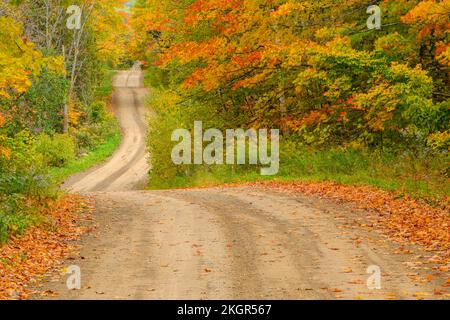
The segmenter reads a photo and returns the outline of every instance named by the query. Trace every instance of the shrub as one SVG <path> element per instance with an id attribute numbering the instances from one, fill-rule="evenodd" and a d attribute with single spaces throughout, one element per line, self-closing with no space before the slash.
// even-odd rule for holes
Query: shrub
<path id="1" fill-rule="evenodd" d="M 40 132 L 49 133 L 62 131 L 63 127 L 63 121 L 62 110 L 66 101 L 68 86 L 68 81 L 61 75 L 53 74 L 47 71 L 44 71 L 30 89 L 24 96 L 25 104 L 29 108 L 21 108 L 22 112 L 20 119 L 21 123 L 27 122 L 30 129 L 36 132 Z"/>
<path id="2" fill-rule="evenodd" d="M 80 128 L 72 133 L 76 142 L 79 153 L 86 153 L 93 150 L 97 146 L 106 142 L 108 138 L 115 134 L 116 134 L 118 125 L 116 120 L 111 114 L 107 114 L 102 122 L 88 124 Z"/>
<path id="3" fill-rule="evenodd" d="M 10 235 L 19 235 L 23 233 L 26 227 L 32 224 L 33 218 L 28 214 L 29 210 L 25 204 L 26 202 L 24 196 L 15 194 L 10 196 L 3 201 L 0 202 L 0 243 L 5 243 L 8 239 Z"/>
<path id="4" fill-rule="evenodd" d="M 53 136 L 50 136 L 46 134 L 41 134 L 37 139 L 36 143 L 38 152 L 43 155 L 44 162 L 47 166 L 54 167 L 61 167 L 65 165 L 76 157 L 76 145 L 74 140 L 71 136 L 64 134 L 57 134 Z"/>
<path id="5" fill-rule="evenodd" d="M 87 153 L 93 150 L 97 146 L 106 142 L 108 138 L 117 133 L 117 120 L 108 109 L 106 103 L 101 101 L 97 101 L 88 106 L 83 105 L 81 112 L 84 114 L 83 125 L 76 129 L 73 129 L 71 133 L 76 141 L 77 147 L 79 154 Z"/>
<path id="6" fill-rule="evenodd" d="M 34 220 L 33 214 L 34 200 L 38 200 L 43 197 L 55 195 L 52 183 L 47 174 L 47 169 L 44 164 L 43 157 L 37 150 L 36 144 L 31 134 L 27 131 L 21 131 L 13 137 L 9 137 L 0 133 L 0 144 L 3 149 L 9 151 L 0 155 L 0 243 L 4 242 L 8 240 L 9 235 L 14 235 L 21 234 L 27 226 L 31 224 Z"/>
<path id="7" fill-rule="evenodd" d="M 31 194 L 38 195 L 35 191 L 39 188 L 45 189 L 43 187 L 45 180 L 46 169 L 43 160 L 43 156 L 38 152 L 32 136 L 26 131 L 21 131 L 13 137 L 0 136 L 2 138 L 0 142 L 4 148 L 8 150 L 8 157 L 0 156 L 0 202 L 3 195 L 20 194 Z"/>

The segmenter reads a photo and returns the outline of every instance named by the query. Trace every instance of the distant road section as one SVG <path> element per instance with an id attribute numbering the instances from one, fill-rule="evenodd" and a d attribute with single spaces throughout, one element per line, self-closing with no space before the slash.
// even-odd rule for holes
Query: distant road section
<path id="1" fill-rule="evenodd" d="M 119 191 L 123 191 L 140 189 L 146 184 L 149 167 L 147 156 L 145 138 L 146 140 L 146 124 L 145 120 L 146 112 L 146 108 L 143 100 L 148 91 L 143 84 L 143 73 L 137 65 L 128 71 L 120 71 L 113 80 L 113 85 L 115 89 L 113 95 L 113 101 L 114 109 L 121 126 L 123 135 L 122 143 L 119 148 L 107 163 L 90 170 L 82 174 L 74 176 L 67 181 L 64 188 L 72 192 Z"/>

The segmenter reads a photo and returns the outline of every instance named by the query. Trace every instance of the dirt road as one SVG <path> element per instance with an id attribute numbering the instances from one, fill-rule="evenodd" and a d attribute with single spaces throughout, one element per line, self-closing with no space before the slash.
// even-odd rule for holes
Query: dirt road
<path id="1" fill-rule="evenodd" d="M 81 192 L 94 202 L 97 230 L 83 239 L 81 253 L 66 264 L 80 266 L 82 290 L 69 291 L 66 286 L 67 276 L 63 276 L 47 286 L 58 293 L 58 299 L 304 299 L 335 299 L 339 298 L 364 299 L 414 298 L 414 292 L 432 292 L 433 283 L 421 284 L 412 282 L 409 276 L 412 271 L 407 265 L 408 256 L 394 254 L 395 248 L 378 235 L 351 227 L 354 220 L 364 220 L 366 214 L 347 206 L 339 205 L 320 199 L 262 189 L 257 187 L 219 188 L 192 190 L 136 191 L 145 181 L 148 169 L 145 154 L 145 141 L 144 108 L 141 100 L 146 91 L 142 88 L 142 74 L 138 71 L 120 73 L 115 79 L 115 102 L 118 116 L 124 131 L 123 143 L 114 156 L 104 165 L 69 181 L 66 186 L 74 192 Z M 367 285 L 367 268 L 375 265 L 381 269 L 381 289 L 369 289 Z"/>
<path id="2" fill-rule="evenodd" d="M 114 191 L 141 189 L 146 183 L 149 169 L 145 142 L 146 136 L 146 130 L 145 117 L 146 111 L 144 100 L 147 90 L 143 85 L 143 73 L 137 69 L 129 71 L 122 71 L 117 74 L 113 81 L 114 88 L 113 99 L 113 104 L 122 129 L 123 135 L 122 142 L 119 148 L 107 163 L 79 175 L 74 176 L 66 182 L 64 188 L 73 192 Z"/>

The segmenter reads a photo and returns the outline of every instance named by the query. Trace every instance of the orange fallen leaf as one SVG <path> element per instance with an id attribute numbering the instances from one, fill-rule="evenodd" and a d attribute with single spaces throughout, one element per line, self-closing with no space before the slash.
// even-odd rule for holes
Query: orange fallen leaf
<path id="1" fill-rule="evenodd" d="M 435 289 L 433 293 L 435 294 L 433 295 L 442 295 L 446 292 L 444 290 L 436 289 Z"/>

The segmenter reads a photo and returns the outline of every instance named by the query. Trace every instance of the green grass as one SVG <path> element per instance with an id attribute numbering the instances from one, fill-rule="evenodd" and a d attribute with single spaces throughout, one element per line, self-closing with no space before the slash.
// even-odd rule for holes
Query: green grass
<path id="1" fill-rule="evenodd" d="M 50 168 L 50 174 L 54 180 L 58 183 L 63 181 L 70 176 L 74 174 L 82 172 L 90 168 L 103 162 L 111 156 L 120 144 L 121 140 L 120 130 L 117 128 L 117 132 L 107 138 L 105 143 L 100 145 L 93 149 L 90 153 L 83 157 L 69 162 L 66 166 L 59 168 Z"/>
<path id="2" fill-rule="evenodd" d="M 447 158 L 411 159 L 399 156 L 395 157 L 387 155 L 371 155 L 353 151 L 321 151 L 309 152 L 305 150 L 294 150 L 288 155 L 281 153 L 280 172 L 275 176 L 260 176 L 258 167 L 240 166 L 231 167 L 226 165 L 212 166 L 191 166 L 189 174 L 181 173 L 171 179 L 154 177 L 150 181 L 149 189 L 157 189 L 212 186 L 227 183 L 239 183 L 265 181 L 290 182 L 296 181 L 313 182 L 330 181 L 348 185 L 370 185 L 381 189 L 428 200 L 440 199 L 450 194 L 450 181 L 442 174 L 448 163 Z"/>

